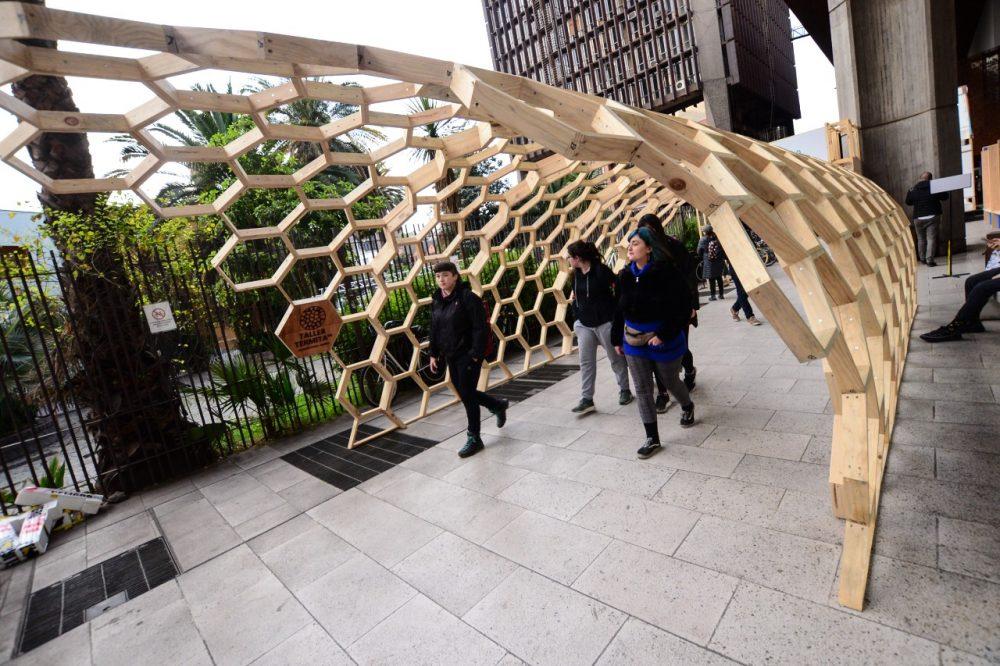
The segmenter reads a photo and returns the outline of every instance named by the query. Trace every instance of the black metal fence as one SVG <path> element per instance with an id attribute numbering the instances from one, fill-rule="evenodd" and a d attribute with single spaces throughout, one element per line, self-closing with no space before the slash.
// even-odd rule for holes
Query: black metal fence
<path id="1" fill-rule="evenodd" d="M 342 409 L 335 397 L 341 371 L 328 353 L 304 359 L 292 358 L 272 334 L 287 304 L 274 290 L 236 295 L 209 266 L 209 252 L 190 246 L 182 249 L 163 247 L 124 258 L 133 316 L 141 317 L 143 305 L 167 301 L 173 312 L 178 328 L 155 334 L 145 329 L 146 338 L 134 342 L 169 365 L 169 387 L 156 394 L 177 407 L 194 437 L 176 437 L 148 427 L 136 436 L 155 441 L 156 456 L 119 461 L 120 467 L 150 467 L 141 477 L 164 479 L 192 466 L 193 447 L 210 440 L 213 457 L 224 456 L 258 442 L 336 417 Z M 0 514 L 7 512 L 18 489 L 26 484 L 60 486 L 89 492 L 101 486 L 98 462 L 106 418 L 142 420 L 143 411 L 165 406 L 154 404 L 122 404 L 93 409 L 80 385 L 110 389 L 128 385 L 127 375 L 136 371 L 127 358 L 104 366 L 98 376 L 86 376 L 77 334 L 79 313 L 72 296 L 82 273 L 62 265 L 56 256 L 37 257 L 21 247 L 0 247 Z M 347 364 L 366 356 L 371 348 L 372 329 L 365 322 L 340 339 L 335 350 Z M 345 311 L 352 311 L 349 302 L 368 302 L 370 286 L 357 280 L 338 294 Z M 123 334 L 121 318 L 112 316 L 103 321 L 101 335 L 110 341 Z M 357 385 L 346 388 L 352 402 L 362 399 Z M 405 311 L 385 315 L 405 317 Z"/>

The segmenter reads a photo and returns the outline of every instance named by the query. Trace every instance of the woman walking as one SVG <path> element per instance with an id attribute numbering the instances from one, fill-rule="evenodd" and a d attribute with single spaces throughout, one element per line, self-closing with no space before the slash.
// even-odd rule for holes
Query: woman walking
<path id="1" fill-rule="evenodd" d="M 618 286 L 619 299 L 612 331 L 612 338 L 617 352 L 625 355 L 634 386 L 638 408 L 647 439 L 637 453 L 640 458 L 648 458 L 660 448 L 653 392 L 653 367 L 659 369 L 669 391 L 682 407 L 680 426 L 689 427 L 694 424 L 694 405 L 679 374 L 687 343 L 684 328 L 690 319 L 691 303 L 689 291 L 681 275 L 654 253 L 655 242 L 652 232 L 642 227 L 629 235 L 628 263 L 619 275 Z"/>
<path id="2" fill-rule="evenodd" d="M 582 382 L 582 393 L 580 403 L 570 411 L 582 415 L 595 411 L 593 399 L 596 373 L 596 355 L 598 344 L 604 347 L 616 378 L 619 390 L 619 405 L 626 405 L 632 402 L 633 397 L 629 388 L 628 371 L 625 360 L 615 352 L 611 339 L 611 331 L 615 310 L 615 296 L 614 289 L 616 277 L 613 271 L 603 264 L 596 245 L 579 239 L 568 246 L 569 262 L 573 269 L 573 288 L 571 299 L 575 305 L 576 318 L 574 330 L 578 339 Z"/>
<path id="3" fill-rule="evenodd" d="M 724 299 L 723 280 L 726 264 L 726 255 L 711 225 L 707 224 L 703 229 L 703 235 L 699 242 L 697 249 L 697 254 L 701 258 L 703 267 L 703 277 L 708 281 L 710 290 L 710 301 L 716 301 L 716 288 L 718 288 L 719 299 Z"/>
<path id="4" fill-rule="evenodd" d="M 458 268 L 452 262 L 440 262 L 433 267 L 438 288 L 432 295 L 432 318 L 429 350 L 431 371 L 436 372 L 439 364 L 445 363 L 456 391 L 467 412 L 468 435 L 466 443 L 457 455 L 464 458 L 473 455 L 484 448 L 480 433 L 480 406 L 485 406 L 496 417 L 497 427 L 503 427 L 510 402 L 487 395 L 476 388 L 486 350 L 489 331 L 483 302 L 459 276 Z"/>

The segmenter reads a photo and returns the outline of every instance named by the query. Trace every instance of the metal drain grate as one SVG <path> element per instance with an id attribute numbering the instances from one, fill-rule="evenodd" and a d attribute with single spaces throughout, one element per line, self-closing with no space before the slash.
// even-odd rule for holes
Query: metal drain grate
<path id="1" fill-rule="evenodd" d="M 72 576 L 33 593 L 29 599 L 24 618 L 18 653 L 27 652 L 92 619 L 116 606 L 176 577 L 179 573 L 162 538 L 157 538 L 82 571 Z"/>

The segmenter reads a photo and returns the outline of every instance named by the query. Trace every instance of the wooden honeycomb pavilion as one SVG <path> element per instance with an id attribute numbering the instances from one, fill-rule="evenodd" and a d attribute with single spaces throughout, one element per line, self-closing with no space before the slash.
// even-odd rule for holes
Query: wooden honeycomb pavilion
<path id="1" fill-rule="evenodd" d="M 75 113 L 35 110 L 0 89 L 0 106 L 20 121 L 0 142 L 0 158 L 54 193 L 133 191 L 161 217 L 216 215 L 225 221 L 230 235 L 213 262 L 222 269 L 228 255 L 244 245 L 268 241 L 284 247 L 285 256 L 274 272 L 241 283 L 222 273 L 235 290 L 277 289 L 292 303 L 284 282 L 299 262 L 332 260 L 337 274 L 317 298 L 328 301 L 347 277 L 363 276 L 377 286 L 364 310 L 343 315 L 344 324 L 368 321 L 377 339 L 368 358 L 348 365 L 332 353 L 342 370 L 337 397 L 355 420 L 353 444 L 359 423 L 380 419 L 394 429 L 430 413 L 432 394 L 452 391 L 448 382 L 428 387 L 417 374 L 417 353 L 405 373 L 394 374 L 382 361 L 391 335 L 407 335 L 417 309 L 426 306 L 413 289 L 414 278 L 430 264 L 472 247 L 461 272 L 491 303 L 500 352 L 480 383 L 513 376 L 572 351 L 572 333 L 565 323 L 566 243 L 582 238 L 594 241 L 610 256 L 643 212 L 672 210 L 683 200 L 707 216 L 755 304 L 799 360 L 821 359 L 835 411 L 829 481 L 834 513 L 846 521 L 839 601 L 855 609 L 863 606 L 883 474 L 915 305 L 914 255 L 902 209 L 884 192 L 861 175 L 728 132 L 492 71 L 375 48 L 257 32 L 162 26 L 7 2 L 0 3 L 0 86 L 34 74 L 87 77 L 134 83 L 145 91 L 141 99 L 122 99 L 119 114 Z M 130 133 L 150 154 L 124 176 L 53 182 L 20 157 L 31 140 L 46 132 Z M 237 178 L 212 204 L 163 208 L 141 186 L 166 164 L 226 163 Z M 253 129 L 225 146 L 166 146 L 147 128 L 181 108 L 244 114 L 253 118 Z M 300 204 L 277 226 L 241 228 L 226 216 L 227 209 L 249 188 L 287 188 L 296 191 Z M 262 142 L 274 140 L 319 143 L 322 154 L 291 175 L 248 175 L 238 159 Z M 182 89 L 172 79 L 209 69 L 285 78 L 284 84 L 253 94 L 228 94 Z M 319 127 L 275 123 L 271 110 L 307 98 L 337 101 L 355 108 L 351 114 Z M 342 209 L 348 222 L 330 244 L 317 247 L 297 247 L 294 225 L 311 211 Z M 367 180 L 339 199 L 308 199 L 304 185 L 333 164 L 366 169 Z M 385 381 L 380 406 L 364 411 L 350 403 L 345 394 L 351 375 L 372 365 Z M 33 38 L 143 49 L 149 56 L 105 56 L 33 47 L 17 40 Z M 371 258 L 361 265 L 342 265 L 337 251 L 353 233 L 375 229 L 384 240 Z M 380 219 L 356 219 L 351 207 L 375 189 L 398 187 L 402 200 Z M 383 128 L 389 141 L 362 153 L 332 151 L 330 140 L 365 126 Z M 795 290 L 786 294 L 762 265 L 743 224 L 769 243 Z M 424 391 L 419 413 L 405 420 L 391 409 L 396 384 L 408 376 Z M 378 315 L 390 296 L 401 289 L 409 294 L 411 311 L 401 326 L 387 330 Z M 395 154 L 414 149 L 432 149 L 434 158 L 399 175 L 377 167 Z M 461 131 L 436 139 L 417 130 L 424 125 L 453 119 L 467 120 Z M 495 202 L 496 213 L 480 227 L 468 228 L 467 217 L 484 202 Z M 479 191 L 472 203 L 459 211 L 445 203 L 462 187 Z M 417 258 L 403 278 L 388 270 L 405 247 Z M 504 167 L 486 176 L 472 175 L 476 163 L 502 155 Z M 419 97 L 435 100 L 439 106 L 408 113 L 400 102 Z M 518 319 L 512 334 L 505 335 L 496 324 L 504 308 Z M 532 319 L 542 328 L 539 341 L 531 345 L 522 332 Z M 450 241 L 439 247 L 425 241 L 433 230 L 445 230 Z M 365 78 L 365 85 L 350 87 L 330 81 L 346 75 Z M 516 274 L 516 288 L 500 290 L 497 274 Z M 516 184 L 496 194 L 489 186 L 508 175 Z M 517 297 L 530 282 L 537 287 L 533 303 Z M 482 275 L 489 262 L 500 266 L 488 280 Z M 542 301 L 556 304 L 546 317 Z"/>

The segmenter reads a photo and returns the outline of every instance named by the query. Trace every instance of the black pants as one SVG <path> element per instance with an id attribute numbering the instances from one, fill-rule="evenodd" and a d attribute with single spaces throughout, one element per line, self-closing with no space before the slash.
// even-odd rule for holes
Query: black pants
<path id="1" fill-rule="evenodd" d="M 476 389 L 481 367 L 479 364 L 473 363 L 467 353 L 456 357 L 447 359 L 447 366 L 451 376 L 451 380 L 455 387 L 466 411 L 468 422 L 468 431 L 470 435 L 479 436 L 481 424 L 480 406 L 484 406 L 492 412 L 499 410 L 504 404 L 499 400 Z"/>
<path id="2" fill-rule="evenodd" d="M 690 349 L 690 320 L 688 324 L 684 329 L 685 338 L 687 341 L 687 349 L 682 358 L 682 367 L 686 376 L 694 375 L 695 367 L 693 361 L 693 355 Z M 664 377 L 661 376 L 661 372 L 660 364 L 653 364 L 653 374 L 658 394 L 662 395 L 667 393 L 667 385 Z"/>
<path id="3" fill-rule="evenodd" d="M 731 272 L 731 276 L 736 292 L 736 301 L 731 308 L 732 312 L 736 312 L 742 308 L 744 314 L 747 318 L 754 317 L 754 313 L 750 304 L 748 295 L 735 272 Z"/>
<path id="4" fill-rule="evenodd" d="M 958 320 L 970 322 L 978 322 L 983 308 L 994 294 L 1000 293 L 1000 279 L 994 279 L 994 276 L 1000 275 L 1000 268 L 994 268 L 971 276 L 965 280 L 965 287 L 966 301 L 956 316 Z"/>
<path id="5" fill-rule="evenodd" d="M 724 295 L 723 286 L 723 276 L 719 275 L 714 277 L 708 278 L 708 281 L 710 289 L 710 294 L 713 298 L 716 294 L 716 285 L 718 289 L 718 294 L 720 298 Z"/>

